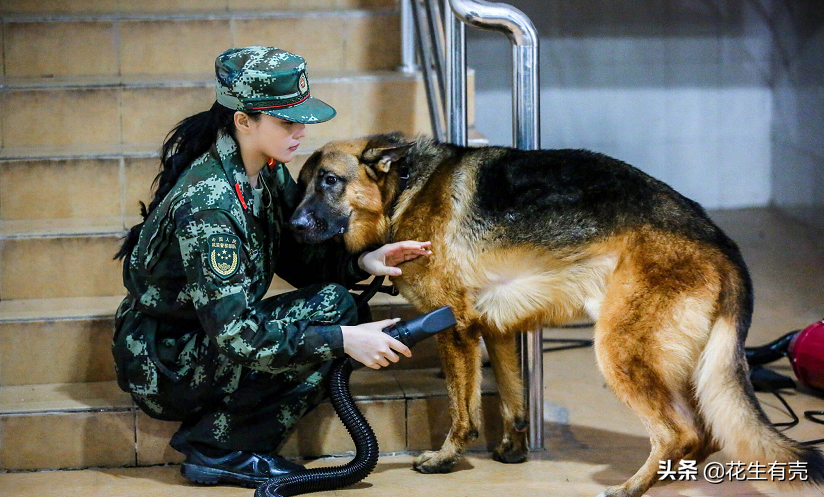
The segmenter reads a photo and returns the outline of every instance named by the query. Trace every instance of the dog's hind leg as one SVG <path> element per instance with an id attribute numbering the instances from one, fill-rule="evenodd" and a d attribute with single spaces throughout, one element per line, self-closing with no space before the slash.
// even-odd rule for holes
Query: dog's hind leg
<path id="1" fill-rule="evenodd" d="M 501 443 L 493 452 L 493 459 L 505 463 L 518 463 L 526 461 L 528 453 L 526 438 L 528 424 L 525 418 L 523 396 L 523 383 L 520 375 L 518 355 L 516 348 L 515 336 L 491 332 L 484 334 L 484 339 L 488 352 L 497 383 L 500 400 L 503 423 L 503 437 Z"/>
<path id="2" fill-rule="evenodd" d="M 661 462 L 671 461 L 676 469 L 679 461 L 687 455 L 696 451 L 702 442 L 694 427 L 687 404 L 679 393 L 668 388 L 658 366 L 640 353 L 630 352 L 626 355 L 616 352 L 616 348 L 604 345 L 611 340 L 609 333 L 598 336 L 596 327 L 596 353 L 608 385 L 612 390 L 642 421 L 650 435 L 651 452 L 643 465 L 631 478 L 621 485 L 608 488 L 598 497 L 637 497 L 642 495 L 657 481 Z M 672 367 L 680 367 L 674 363 Z"/>
<path id="3" fill-rule="evenodd" d="M 697 464 L 701 464 L 713 454 L 721 449 L 719 442 L 715 439 L 710 430 L 703 415 L 700 410 L 695 399 L 691 399 L 691 404 L 696 424 L 696 430 L 700 439 L 698 445 L 689 453 L 682 458 L 685 460 L 696 461 Z"/>
<path id="4" fill-rule="evenodd" d="M 702 447 L 708 442 L 692 393 L 692 377 L 701 352 L 708 339 L 715 302 L 711 285 L 685 283 L 691 280 L 679 275 L 676 267 L 671 271 L 674 279 L 652 280 L 648 267 L 645 274 L 627 267 L 614 273 L 595 331 L 595 350 L 598 363 L 610 388 L 642 421 L 650 435 L 651 451 L 645 463 L 631 478 L 621 485 L 609 488 L 600 495 L 612 497 L 635 497 L 643 495 L 658 479 L 662 461 L 677 470 L 680 461 L 689 455 L 703 456 L 710 447 Z M 661 288 L 656 282 L 666 282 L 670 287 Z M 706 280 L 712 281 L 711 273 Z"/>
<path id="5" fill-rule="evenodd" d="M 440 451 L 427 451 L 414 459 L 413 468 L 423 473 L 446 473 L 451 471 L 470 442 L 479 436 L 480 423 L 481 379 L 481 368 L 479 340 L 480 336 L 478 329 L 474 325 L 464 329 L 460 326 L 436 335 L 447 384 L 447 391 L 450 404 L 451 428 Z"/>

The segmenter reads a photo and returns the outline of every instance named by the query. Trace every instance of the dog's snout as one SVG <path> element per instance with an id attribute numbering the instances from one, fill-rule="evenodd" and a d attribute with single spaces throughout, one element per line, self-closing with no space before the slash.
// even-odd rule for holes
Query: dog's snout
<path id="1" fill-rule="evenodd" d="M 337 215 L 321 202 L 311 198 L 306 200 L 298 207 L 289 220 L 289 228 L 295 239 L 302 243 L 317 243 L 345 232 L 345 225 L 349 218 Z M 343 222 L 344 230 L 339 226 Z"/>
<path id="2" fill-rule="evenodd" d="M 303 213 L 300 215 L 296 215 L 291 219 L 290 223 L 293 230 L 298 231 L 305 231 L 312 227 L 312 222 L 311 217 L 309 213 Z"/>

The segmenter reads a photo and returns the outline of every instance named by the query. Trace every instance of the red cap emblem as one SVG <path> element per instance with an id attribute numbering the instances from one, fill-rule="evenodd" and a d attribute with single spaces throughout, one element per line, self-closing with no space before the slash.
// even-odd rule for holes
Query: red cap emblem
<path id="1" fill-rule="evenodd" d="M 305 73 L 302 73 L 299 79 L 298 83 L 298 87 L 301 94 L 306 93 L 308 90 L 308 84 Z"/>

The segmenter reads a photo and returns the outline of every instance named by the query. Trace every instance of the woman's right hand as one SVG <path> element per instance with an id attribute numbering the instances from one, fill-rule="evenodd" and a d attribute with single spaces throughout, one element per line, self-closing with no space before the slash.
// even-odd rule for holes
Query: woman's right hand
<path id="1" fill-rule="evenodd" d="M 411 350 L 399 341 L 382 332 L 381 330 L 399 321 L 399 319 L 389 319 L 381 321 L 366 323 L 355 326 L 341 326 L 345 353 L 359 362 L 372 369 L 377 369 L 388 366 L 390 362 L 397 362 L 400 358 L 395 352 L 400 353 L 407 357 L 411 357 Z"/>

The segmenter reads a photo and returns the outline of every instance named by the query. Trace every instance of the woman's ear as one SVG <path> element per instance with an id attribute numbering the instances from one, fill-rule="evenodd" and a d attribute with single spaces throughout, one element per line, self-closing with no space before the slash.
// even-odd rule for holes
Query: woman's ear
<path id="1" fill-rule="evenodd" d="M 235 127 L 237 131 L 246 134 L 251 131 L 252 120 L 249 115 L 244 112 L 240 111 L 236 111 L 233 116 L 234 122 Z"/>

